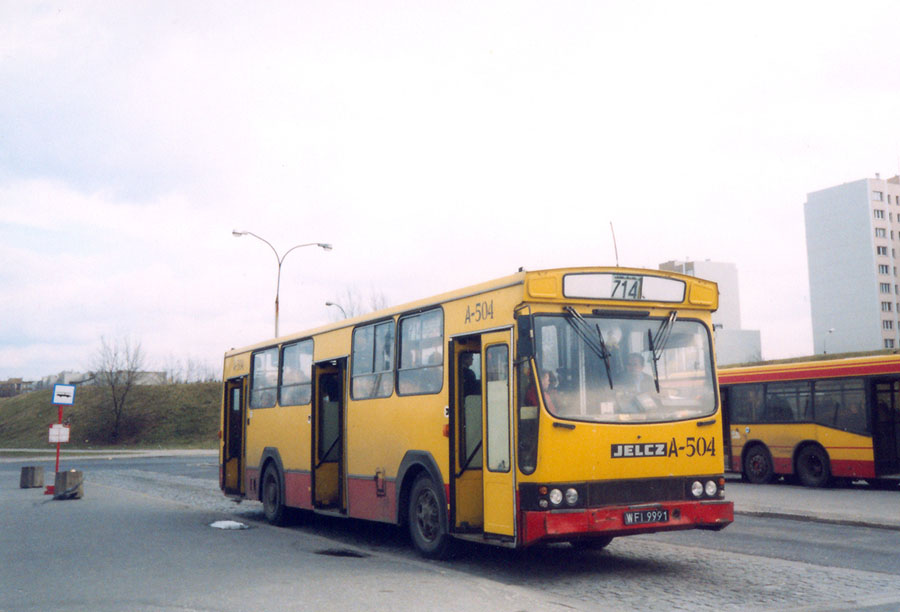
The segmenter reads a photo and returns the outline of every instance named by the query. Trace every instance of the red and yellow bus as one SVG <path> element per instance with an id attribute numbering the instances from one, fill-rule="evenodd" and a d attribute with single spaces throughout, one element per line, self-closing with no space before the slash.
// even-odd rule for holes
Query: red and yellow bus
<path id="1" fill-rule="evenodd" d="M 692 528 L 721 529 L 733 521 L 733 505 L 724 499 L 723 445 L 710 319 L 719 299 L 715 283 L 667 272 L 618 268 L 574 268 L 530 271 L 227 352 L 224 361 L 224 392 L 220 457 L 221 488 L 228 497 L 261 500 L 267 519 L 278 524 L 289 508 L 408 526 L 414 544 L 424 556 L 441 557 L 454 539 L 517 547 L 562 540 L 580 547 L 603 547 L 616 536 Z"/>
<path id="2" fill-rule="evenodd" d="M 900 474 L 900 356 L 889 352 L 851 355 L 826 355 L 722 369 L 718 372 L 722 399 L 728 467 L 755 484 L 768 482 L 778 475 L 794 475 L 806 486 L 825 486 L 833 477 L 872 480 Z"/>

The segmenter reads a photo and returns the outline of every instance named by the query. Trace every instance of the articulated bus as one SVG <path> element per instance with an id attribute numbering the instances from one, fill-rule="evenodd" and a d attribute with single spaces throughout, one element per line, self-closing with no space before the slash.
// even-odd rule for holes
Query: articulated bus
<path id="1" fill-rule="evenodd" d="M 227 352 L 224 361 L 224 387 L 220 455 L 220 485 L 227 497 L 261 500 L 268 521 L 281 523 L 290 508 L 407 526 L 414 545 L 423 556 L 441 558 L 455 539 L 519 548 L 558 540 L 582 548 L 602 548 L 616 536 L 696 528 L 718 530 L 733 522 L 733 504 L 724 499 L 723 444 L 710 318 L 719 301 L 716 284 L 668 272 L 622 268 L 577 268 L 521 272 L 501 279 Z"/>
<path id="2" fill-rule="evenodd" d="M 900 474 L 900 354 L 871 353 L 859 355 L 826 355 L 763 364 L 720 369 L 719 379 L 723 408 L 724 437 L 726 444 L 726 466 L 753 483 L 766 483 L 778 475 L 795 475 L 805 486 L 824 486 L 834 478 L 875 480 Z"/>

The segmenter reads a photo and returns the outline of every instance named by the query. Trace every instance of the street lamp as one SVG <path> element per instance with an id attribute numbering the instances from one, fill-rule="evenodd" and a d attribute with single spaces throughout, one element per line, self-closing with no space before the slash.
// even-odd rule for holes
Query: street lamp
<path id="1" fill-rule="evenodd" d="M 272 250 L 276 257 L 278 269 L 277 274 L 276 292 L 275 301 L 275 337 L 279 336 L 279 305 L 280 283 L 281 267 L 284 260 L 289 253 L 294 250 L 302 247 L 313 246 L 317 246 L 327 251 L 332 250 L 332 245 L 327 243 L 306 243 L 293 246 L 280 256 L 274 246 L 266 240 L 252 232 L 246 231 L 232 230 L 233 237 L 241 237 L 245 235 L 250 235 L 267 244 Z"/>
<path id="2" fill-rule="evenodd" d="M 333 306 L 339 308 L 342 313 L 345 319 L 347 318 L 347 314 L 343 308 L 340 304 L 328 301 L 326 301 L 325 305 L 328 306 Z"/>
<path id="3" fill-rule="evenodd" d="M 823 354 L 827 354 L 827 342 L 829 335 L 833 333 L 836 330 L 833 328 L 829 328 L 827 331 L 826 335 L 824 338 L 824 345 Z"/>

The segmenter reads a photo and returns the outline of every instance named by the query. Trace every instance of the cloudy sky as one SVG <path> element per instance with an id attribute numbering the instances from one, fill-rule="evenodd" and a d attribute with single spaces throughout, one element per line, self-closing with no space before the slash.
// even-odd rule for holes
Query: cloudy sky
<path id="1" fill-rule="evenodd" d="M 252 230 L 283 251 L 300 242 L 331 242 L 335 250 L 299 249 L 284 260 L 280 331 L 296 331 L 331 320 L 338 314 L 325 301 L 376 294 L 395 304 L 508 274 L 518 269 L 615 263 L 609 223 L 614 224 L 621 264 L 654 268 L 667 259 L 709 259 L 738 265 L 744 328 L 760 329 L 765 359 L 806 354 L 812 351 L 803 216 L 805 193 L 860 178 L 895 175 L 900 165 L 900 4 L 893 2 L 363 2 L 116 2 L 0 0 L 0 379 L 89 368 L 103 337 L 139 340 L 152 366 L 190 359 L 218 366 L 223 352 L 272 335 L 276 261 L 270 248 L 251 237 L 234 238 L 232 229 Z"/>

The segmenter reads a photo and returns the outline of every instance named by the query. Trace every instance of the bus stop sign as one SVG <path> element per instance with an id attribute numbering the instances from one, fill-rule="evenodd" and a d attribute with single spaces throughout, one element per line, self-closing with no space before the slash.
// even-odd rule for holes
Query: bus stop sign
<path id="1" fill-rule="evenodd" d="M 52 404 L 57 405 L 73 405 L 75 396 L 75 385 L 55 384 L 54 386 Z"/>

